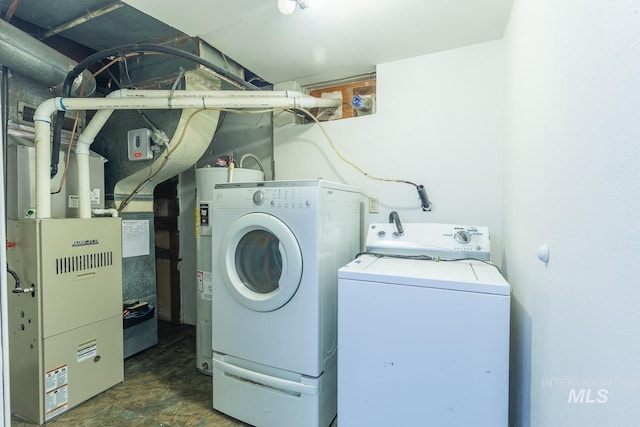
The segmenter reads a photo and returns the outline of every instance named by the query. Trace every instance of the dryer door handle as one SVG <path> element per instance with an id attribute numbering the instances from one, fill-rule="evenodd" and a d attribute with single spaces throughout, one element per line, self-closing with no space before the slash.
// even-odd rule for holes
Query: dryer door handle
<path id="1" fill-rule="evenodd" d="M 319 379 L 308 377 L 301 375 L 302 382 L 293 381 L 257 372 L 219 360 L 214 357 L 212 361 L 213 367 L 221 370 L 226 375 L 236 376 L 241 379 L 246 380 L 278 390 L 308 395 L 315 395 L 319 393 Z"/>

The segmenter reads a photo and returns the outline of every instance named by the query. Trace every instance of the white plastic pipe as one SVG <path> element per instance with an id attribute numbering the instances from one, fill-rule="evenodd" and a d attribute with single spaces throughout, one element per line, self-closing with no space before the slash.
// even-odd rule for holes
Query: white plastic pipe
<path id="1" fill-rule="evenodd" d="M 50 165 L 51 161 L 50 144 L 51 137 L 50 132 L 51 119 L 50 115 L 43 117 L 34 115 L 36 166 L 36 218 L 50 218 L 51 214 L 50 179 Z"/>
<path id="2" fill-rule="evenodd" d="M 311 98 L 318 99 L 305 94 L 299 91 L 293 91 L 289 90 L 281 91 L 249 91 L 243 90 L 239 91 L 209 90 L 196 91 L 190 90 L 147 90 L 121 89 L 116 91 L 121 97 L 125 97 L 132 98 L 136 97 L 153 98 L 192 98 L 196 97 L 219 98 Z M 108 97 L 117 97 L 114 91 Z"/>
<path id="3" fill-rule="evenodd" d="M 316 98 L 308 96 L 294 97 L 244 97 L 230 96 L 226 97 L 208 96 L 204 93 L 197 93 L 192 96 L 185 96 L 179 91 L 173 92 L 173 97 L 149 97 L 139 96 L 146 91 L 128 91 L 123 98 L 53 98 L 42 103 L 37 110 L 43 107 L 42 113 L 46 113 L 49 108 L 53 108 L 53 111 L 80 110 L 125 109 L 164 109 L 205 108 L 215 109 L 226 108 L 232 109 L 307 108 L 326 108 L 335 107 L 341 104 L 341 100 L 337 99 Z M 51 100 L 52 104 L 46 105 Z M 134 92 L 134 96 L 129 95 Z"/>
<path id="4" fill-rule="evenodd" d="M 51 135 L 50 128 L 52 115 L 55 111 L 78 110 L 112 110 L 99 115 L 100 120 L 92 127 L 93 138 L 102 127 L 104 123 L 113 110 L 130 109 L 174 109 L 193 108 L 218 109 L 222 108 L 235 109 L 306 108 L 330 108 L 340 106 L 341 99 L 332 99 L 316 98 L 296 92 L 285 91 L 277 93 L 281 96 L 273 96 L 267 91 L 264 96 L 256 96 L 255 92 L 241 91 L 150 91 L 122 90 L 107 98 L 64 98 L 60 97 L 48 99 L 39 105 L 34 114 L 36 161 L 36 218 L 51 218 L 50 171 L 51 154 L 50 149 Z M 90 138 L 88 133 L 81 143 L 88 147 Z M 88 174 L 79 178 L 79 182 L 89 182 Z M 88 168 L 82 167 L 83 171 Z"/>
<path id="5" fill-rule="evenodd" d="M 114 109 L 104 109 L 97 112 L 79 137 L 77 143 L 75 151 L 77 162 L 78 192 L 78 214 L 79 218 L 91 218 L 90 178 L 89 164 L 90 156 L 90 146 L 94 141 L 96 136 L 113 113 Z M 108 97 L 121 97 L 122 94 L 120 89 L 109 94 Z"/>
<path id="6" fill-rule="evenodd" d="M 79 218 L 91 218 L 90 181 L 88 178 L 90 176 L 89 163 L 89 154 L 76 153 L 77 161 L 78 189 L 78 214 Z M 36 215 L 38 210 L 36 207 Z"/>

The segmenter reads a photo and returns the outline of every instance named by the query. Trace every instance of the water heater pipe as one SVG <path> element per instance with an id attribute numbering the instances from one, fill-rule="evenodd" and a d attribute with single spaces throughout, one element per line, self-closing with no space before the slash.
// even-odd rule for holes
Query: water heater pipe
<path id="1" fill-rule="evenodd" d="M 163 91 L 121 90 L 106 98 L 68 98 L 58 97 L 49 99 L 40 104 L 34 114 L 36 167 L 36 217 L 42 219 L 51 217 L 50 177 L 50 166 L 51 116 L 55 111 L 78 110 L 100 110 L 96 114 L 98 120 L 94 126 L 95 116 L 88 126 L 90 132 L 85 132 L 75 151 L 79 150 L 82 156 L 108 118 L 114 110 L 151 109 L 175 109 L 192 108 L 215 109 L 264 109 L 281 108 L 285 109 L 308 108 L 330 108 L 340 106 L 341 99 L 316 98 L 296 92 L 284 91 L 273 97 L 269 92 L 227 91 Z M 89 182 L 88 165 L 79 166 L 83 162 L 78 161 L 79 171 L 79 182 Z M 88 187 L 78 191 L 79 201 L 88 199 Z M 82 208 L 82 214 L 86 216 L 85 208 Z"/>

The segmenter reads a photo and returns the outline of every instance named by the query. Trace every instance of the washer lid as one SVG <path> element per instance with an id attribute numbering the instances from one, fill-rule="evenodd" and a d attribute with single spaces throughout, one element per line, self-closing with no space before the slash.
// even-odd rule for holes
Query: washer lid
<path id="1" fill-rule="evenodd" d="M 339 279 L 347 279 L 397 285 L 425 287 L 459 291 L 504 295 L 510 295 L 510 286 L 494 266 L 478 261 L 453 261 L 449 262 L 441 261 L 433 261 L 363 255 L 340 269 L 338 275 Z"/>

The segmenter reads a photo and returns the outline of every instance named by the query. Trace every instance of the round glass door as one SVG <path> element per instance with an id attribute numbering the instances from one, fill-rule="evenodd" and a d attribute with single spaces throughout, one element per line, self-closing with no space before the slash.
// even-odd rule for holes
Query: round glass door
<path id="1" fill-rule="evenodd" d="M 274 216 L 262 213 L 251 213 L 236 220 L 226 232 L 223 239 L 220 264 L 222 268 L 226 288 L 239 303 L 255 311 L 271 311 L 280 308 L 290 300 L 297 290 L 302 276 L 302 256 L 297 240 L 289 228 Z"/>

